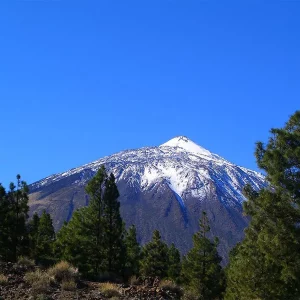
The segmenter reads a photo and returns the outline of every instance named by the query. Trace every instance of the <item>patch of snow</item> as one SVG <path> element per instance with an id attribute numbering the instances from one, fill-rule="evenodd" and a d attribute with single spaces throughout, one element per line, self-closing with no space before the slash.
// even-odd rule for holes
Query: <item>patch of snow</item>
<path id="1" fill-rule="evenodd" d="M 204 155 L 209 157 L 212 156 L 212 153 L 204 148 L 198 145 L 186 137 L 184 136 L 178 136 L 180 137 L 176 137 L 161 145 L 158 147 L 176 147 L 181 148 L 189 152 L 197 154 Z"/>
<path id="2" fill-rule="evenodd" d="M 30 189 L 37 189 L 76 174 L 73 184 L 84 185 L 102 165 L 105 165 L 108 173 L 113 172 L 116 178 L 116 182 L 123 180 L 136 190 L 150 190 L 156 184 L 165 180 L 176 196 L 181 207 L 184 208 L 188 197 L 198 198 L 200 202 L 213 194 L 222 195 L 219 201 L 223 201 L 227 205 L 233 205 L 242 203 L 245 199 L 242 193 L 243 187 L 249 182 L 257 191 L 266 185 L 265 177 L 259 173 L 233 164 L 219 156 L 199 146 L 185 137 L 177 137 L 158 147 L 145 147 L 140 149 L 123 151 L 62 173 L 53 175 L 43 179 L 31 185 Z"/>
<path id="3" fill-rule="evenodd" d="M 177 193 L 176 189 L 173 187 L 171 183 L 168 183 L 168 185 L 172 191 L 173 191 L 176 198 L 178 202 L 182 209 L 185 209 L 185 205 L 183 200 L 181 196 Z"/>

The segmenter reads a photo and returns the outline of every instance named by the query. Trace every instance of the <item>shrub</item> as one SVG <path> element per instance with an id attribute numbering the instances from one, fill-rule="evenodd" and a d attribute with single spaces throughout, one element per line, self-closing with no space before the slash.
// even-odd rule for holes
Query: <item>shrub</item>
<path id="1" fill-rule="evenodd" d="M 73 280 L 63 280 L 61 283 L 61 289 L 67 291 L 72 291 L 76 290 L 77 285 L 75 281 Z"/>
<path id="2" fill-rule="evenodd" d="M 43 296 L 40 294 L 44 294 L 47 293 L 50 287 L 50 281 L 46 280 L 40 280 L 38 281 L 33 283 L 32 286 L 32 291 L 31 289 L 32 295 L 38 296 L 36 295 Z"/>
<path id="3" fill-rule="evenodd" d="M 117 297 L 121 296 L 119 289 L 117 285 L 109 282 L 105 282 L 107 283 L 100 283 L 99 288 L 100 286 L 100 290 L 103 295 L 104 296 L 108 298 Z"/>
<path id="4" fill-rule="evenodd" d="M 37 272 L 29 272 L 24 275 L 24 281 L 29 284 L 31 285 L 34 282 L 39 278 L 39 275 L 35 273 L 40 272 L 40 270 L 35 271 Z"/>
<path id="5" fill-rule="evenodd" d="M 0 274 L 0 285 L 6 285 L 8 283 L 8 279 L 4 274 Z"/>
<path id="6" fill-rule="evenodd" d="M 129 281 L 130 285 L 140 285 L 140 281 L 139 278 L 138 278 L 134 275 L 131 277 L 130 277 Z"/>
<path id="7" fill-rule="evenodd" d="M 182 295 L 183 293 L 183 291 L 180 286 L 177 285 L 177 284 L 170 280 L 162 280 L 159 285 L 160 288 L 165 291 L 169 291 L 178 295 Z"/>
<path id="8" fill-rule="evenodd" d="M 34 260 L 30 259 L 29 258 L 24 256 L 20 256 L 18 259 L 18 265 L 30 267 L 33 267 L 35 264 Z"/>
<path id="9" fill-rule="evenodd" d="M 44 280 L 46 276 L 49 278 L 45 272 L 43 272 L 39 269 L 35 270 L 37 271 L 31 272 L 27 272 L 24 277 L 24 281 L 32 285 L 33 283 L 38 281 L 40 280 Z"/>
<path id="10" fill-rule="evenodd" d="M 78 270 L 73 267 L 72 265 L 65 261 L 61 261 L 51 268 L 48 271 L 49 276 L 53 277 L 55 280 L 55 281 L 60 283 L 63 281 L 76 281 L 78 278 Z"/>
<path id="11" fill-rule="evenodd" d="M 45 294 L 49 290 L 51 283 L 51 279 L 47 273 L 46 272 L 42 272 L 39 268 L 37 271 L 31 272 L 26 273 L 24 277 L 24 281 L 28 283 L 32 286 L 32 294 L 42 296 L 41 294 Z"/>
<path id="12" fill-rule="evenodd" d="M 197 300 L 199 299 L 199 295 L 198 297 L 197 294 L 189 290 L 185 290 L 183 295 L 182 300 Z"/>
<path id="13" fill-rule="evenodd" d="M 38 295 L 42 297 L 42 294 L 46 294 L 49 289 L 51 284 L 51 279 L 47 273 L 42 271 L 38 269 L 34 272 L 30 272 L 25 274 L 24 279 L 27 283 L 31 284 L 32 288 L 32 294 L 36 296 Z"/>

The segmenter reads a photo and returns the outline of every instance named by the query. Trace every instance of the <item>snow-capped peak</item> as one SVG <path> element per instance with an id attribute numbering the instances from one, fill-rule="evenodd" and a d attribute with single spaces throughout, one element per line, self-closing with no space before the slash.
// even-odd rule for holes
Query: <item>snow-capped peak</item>
<path id="1" fill-rule="evenodd" d="M 69 177 L 74 179 L 73 184 L 80 186 L 84 186 L 88 181 L 102 165 L 105 165 L 106 169 L 114 174 L 117 182 L 125 182 L 136 191 L 150 192 L 156 187 L 161 185 L 172 190 L 181 207 L 184 207 L 187 201 L 191 198 L 195 198 L 200 201 L 210 198 L 212 194 L 223 195 L 219 200 L 227 205 L 234 205 L 235 202 L 242 203 L 245 199 L 242 193 L 243 186 L 248 183 L 258 190 L 266 185 L 264 176 L 255 172 L 235 165 L 215 154 L 203 148 L 184 136 L 180 136 L 174 138 L 158 147 L 147 147 L 139 149 L 123 151 L 71 170 L 63 173 L 52 175 L 33 184 L 30 187 L 32 193 L 42 188 Z"/>
<path id="2" fill-rule="evenodd" d="M 193 154 L 198 154 L 208 156 L 212 156 L 212 153 L 206 149 L 198 145 L 192 141 L 188 138 L 184 136 L 178 136 L 159 146 L 160 147 L 166 147 L 164 146 L 171 147 L 177 147 L 183 149 L 188 152 L 195 153 Z"/>

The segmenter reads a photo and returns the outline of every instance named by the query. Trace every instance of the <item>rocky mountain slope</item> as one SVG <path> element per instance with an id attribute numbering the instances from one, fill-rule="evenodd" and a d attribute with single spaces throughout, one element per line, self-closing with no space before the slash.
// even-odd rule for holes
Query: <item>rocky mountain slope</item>
<path id="1" fill-rule="evenodd" d="M 31 212 L 46 210 L 52 214 L 56 230 L 60 228 L 65 220 L 69 221 L 74 210 L 88 204 L 89 200 L 84 191 L 84 187 L 102 164 L 115 175 L 120 194 L 121 213 L 127 225 L 136 224 L 138 231 L 138 237 L 141 243 L 149 241 L 154 229 L 160 230 L 163 238 L 169 243 L 174 242 L 184 254 L 192 245 L 192 234 L 198 230 L 198 223 L 202 210 L 206 211 L 211 222 L 211 235 L 220 237 L 220 253 L 226 259 L 229 249 L 243 238 L 243 230 L 249 221 L 242 215 L 242 203 L 245 199 L 242 194 L 242 190 L 245 184 L 249 183 L 257 190 L 266 185 L 265 179 L 263 175 L 245 168 L 237 166 L 201 147 L 185 137 L 181 136 L 175 138 L 160 146 L 123 151 L 60 174 L 53 175 L 34 183 L 30 187 L 30 202 Z"/>

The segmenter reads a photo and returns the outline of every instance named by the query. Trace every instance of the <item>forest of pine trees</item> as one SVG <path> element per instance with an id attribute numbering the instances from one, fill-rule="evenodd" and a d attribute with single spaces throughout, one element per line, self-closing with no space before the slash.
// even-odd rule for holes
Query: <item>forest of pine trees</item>
<path id="1" fill-rule="evenodd" d="M 210 239 L 208 235 L 210 228 L 208 217 L 204 211 L 199 218 L 199 231 L 193 235 L 193 246 L 183 258 L 173 243 L 169 247 L 163 240 L 158 230 L 154 231 L 151 241 L 144 245 L 139 245 L 135 225 L 126 228 L 120 213 L 119 194 L 113 173 L 108 175 L 102 166 L 86 187 L 86 192 L 89 196 L 89 205 L 75 211 L 70 221 L 64 224 L 59 232 L 55 233 L 50 215 L 45 211 L 40 215 L 35 213 L 29 220 L 28 187 L 18 174 L 15 184 L 11 183 L 8 191 L 0 184 L 0 261 L 15 262 L 21 257 L 32 258 L 36 264 L 48 267 L 62 260 L 67 261 L 78 268 L 83 277 L 90 279 L 128 282 L 133 276 L 156 277 L 169 280 L 183 287 L 191 299 L 211 300 L 216 299 L 300 299 L 300 122 L 300 111 L 296 111 L 282 129 L 272 129 L 270 138 L 267 144 L 257 143 L 255 153 L 258 166 L 265 171 L 270 187 L 255 192 L 248 184 L 243 190 L 247 200 L 244 204 L 244 211 L 251 219 L 243 240 L 230 251 L 230 263 L 223 270 L 221 266 L 221 259 L 218 253 L 218 238 Z"/>

